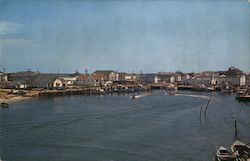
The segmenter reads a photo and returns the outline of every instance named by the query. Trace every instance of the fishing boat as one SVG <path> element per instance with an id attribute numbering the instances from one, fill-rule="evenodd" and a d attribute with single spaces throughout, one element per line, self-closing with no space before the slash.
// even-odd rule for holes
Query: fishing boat
<path id="1" fill-rule="evenodd" d="M 216 161 L 238 161 L 238 160 L 234 154 L 225 148 L 226 147 L 221 146 L 217 151 L 216 156 Z"/>
<path id="2" fill-rule="evenodd" d="M 240 141 L 241 140 L 236 140 L 232 143 L 231 147 L 231 151 L 234 152 L 234 153 L 240 161 L 250 161 L 250 144 L 246 144 Z"/>

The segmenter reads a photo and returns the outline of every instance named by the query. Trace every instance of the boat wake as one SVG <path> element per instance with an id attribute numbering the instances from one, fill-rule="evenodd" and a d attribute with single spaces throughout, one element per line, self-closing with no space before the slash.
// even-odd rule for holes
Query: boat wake
<path id="1" fill-rule="evenodd" d="M 209 100 L 209 96 L 200 95 L 196 95 L 182 94 L 157 94 L 147 93 L 149 94 L 144 94 L 132 96 L 130 96 L 130 98 L 135 99 L 136 99 L 148 96 L 183 96 L 196 98 L 200 98 L 204 99 Z"/>
<path id="2" fill-rule="evenodd" d="M 130 98 L 135 99 L 148 96 L 151 96 L 153 94 L 140 94 L 142 95 L 138 95 L 130 96 Z"/>
<path id="3" fill-rule="evenodd" d="M 209 96 L 199 95 L 195 95 L 181 94 L 176 94 L 173 96 L 184 96 L 196 98 L 200 98 L 209 100 Z"/>

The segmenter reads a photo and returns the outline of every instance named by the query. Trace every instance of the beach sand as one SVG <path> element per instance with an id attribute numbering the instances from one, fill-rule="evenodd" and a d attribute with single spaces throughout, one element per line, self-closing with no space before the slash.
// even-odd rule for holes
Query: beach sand
<path id="1" fill-rule="evenodd" d="M 11 103 L 20 101 L 30 99 L 35 97 L 32 94 L 28 93 L 24 95 L 18 95 L 9 93 L 12 91 L 8 89 L 1 89 L 0 92 L 0 103 L 4 102 L 7 103 Z"/>
<path id="2" fill-rule="evenodd" d="M 30 97 L 18 96 L 14 96 L 16 97 L 11 97 L 7 99 L 5 98 L 0 98 L 0 102 L 2 103 L 3 102 L 8 103 L 19 102 L 17 101 L 27 100 L 32 98 L 34 97 Z"/>

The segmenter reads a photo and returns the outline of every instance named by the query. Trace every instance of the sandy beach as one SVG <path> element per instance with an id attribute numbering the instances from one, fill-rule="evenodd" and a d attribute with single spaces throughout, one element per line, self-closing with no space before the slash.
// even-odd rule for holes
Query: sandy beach
<path id="1" fill-rule="evenodd" d="M 9 89 L 1 89 L 0 92 L 0 102 L 3 103 L 1 102 L 11 103 L 20 101 L 30 99 L 35 97 L 30 93 L 28 93 L 24 95 L 11 94 L 11 90 Z"/>
<path id="2" fill-rule="evenodd" d="M 34 97 L 30 97 L 18 96 L 14 96 L 16 97 L 11 97 L 7 99 L 3 98 L 0 98 L 0 102 L 11 103 L 20 101 L 30 99 Z"/>

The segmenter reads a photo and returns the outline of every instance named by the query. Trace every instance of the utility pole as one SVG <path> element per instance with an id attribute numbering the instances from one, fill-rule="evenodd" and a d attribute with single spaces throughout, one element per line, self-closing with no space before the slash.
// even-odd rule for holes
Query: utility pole
<path id="1" fill-rule="evenodd" d="M 28 79 L 29 91 L 30 93 L 31 83 L 31 69 L 29 68 L 27 69 L 28 73 Z M 25 86 L 25 88 L 26 88 L 26 87 Z"/>
<path id="2" fill-rule="evenodd" d="M 237 120 L 235 120 L 234 125 L 235 134 L 234 137 L 237 138 L 238 137 L 237 124 Z"/>
<path id="3" fill-rule="evenodd" d="M 143 71 L 141 69 L 140 74 L 140 82 L 142 85 L 143 81 Z"/>
<path id="4" fill-rule="evenodd" d="M 2 80 L 4 83 L 5 79 L 5 68 L 3 68 L 3 80 Z"/>
<path id="5" fill-rule="evenodd" d="M 7 77 L 5 73 L 5 68 L 3 68 L 3 80 L 2 81 L 4 82 L 5 86 L 6 89 L 7 87 Z M 5 80 L 5 78 L 6 78 L 6 79 Z"/>
<path id="6" fill-rule="evenodd" d="M 88 69 L 85 69 L 85 73 L 87 76 L 88 72 Z"/>

